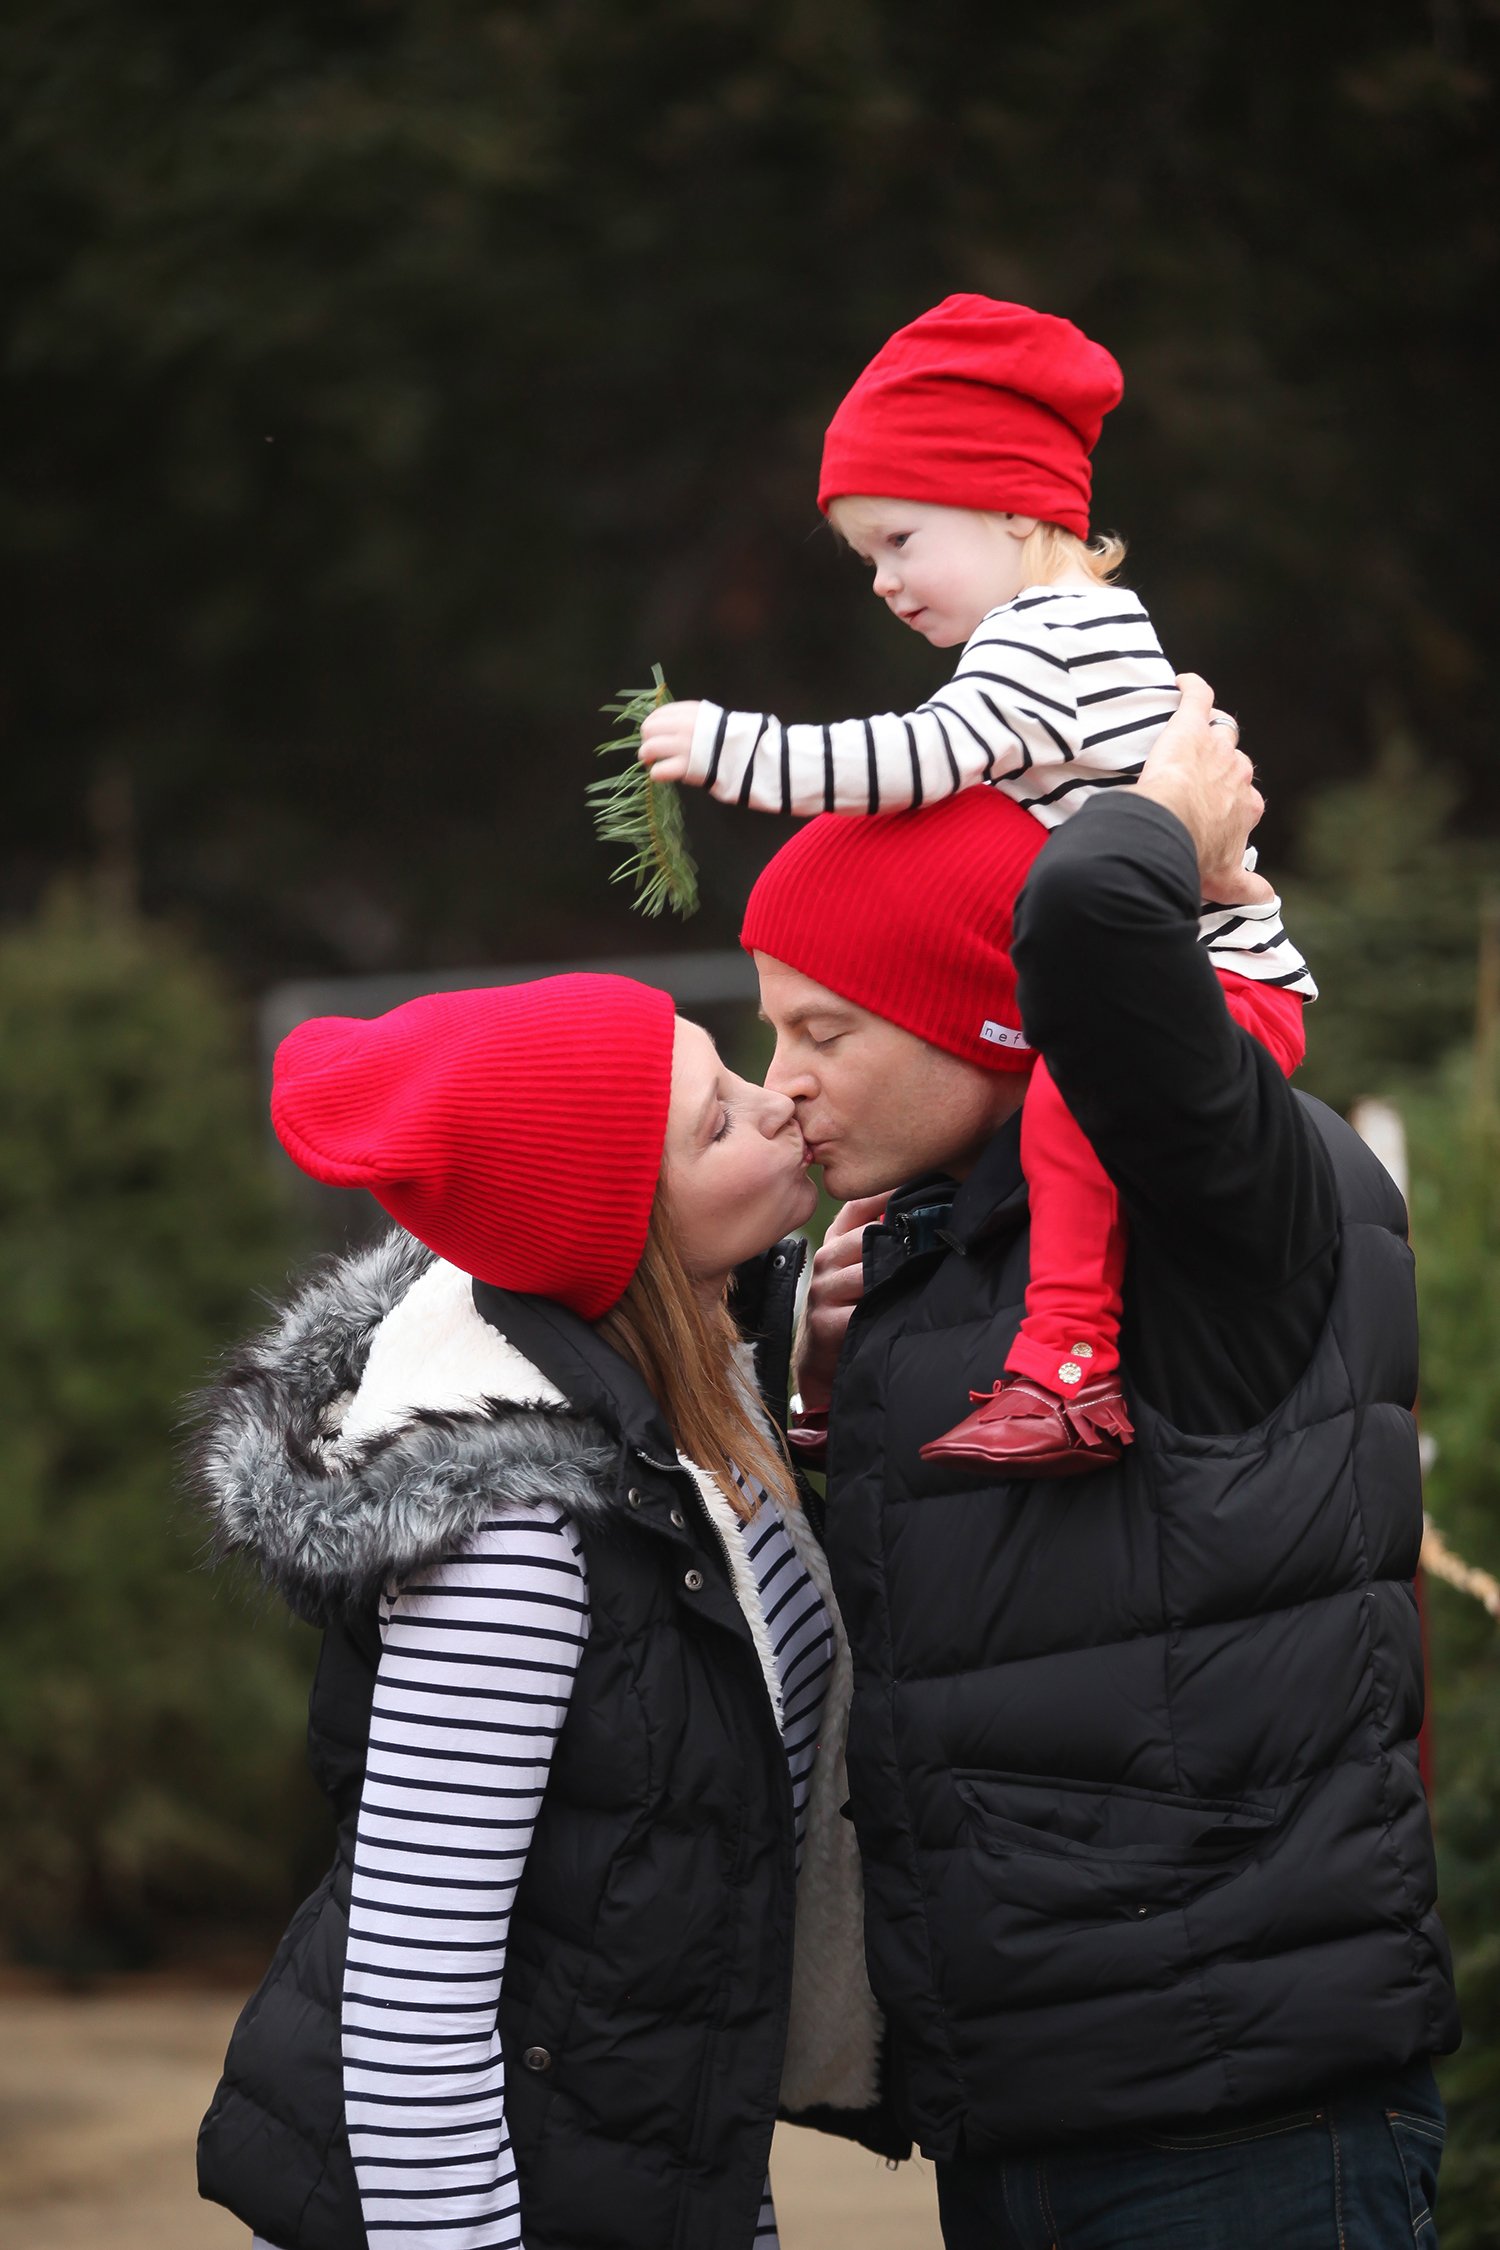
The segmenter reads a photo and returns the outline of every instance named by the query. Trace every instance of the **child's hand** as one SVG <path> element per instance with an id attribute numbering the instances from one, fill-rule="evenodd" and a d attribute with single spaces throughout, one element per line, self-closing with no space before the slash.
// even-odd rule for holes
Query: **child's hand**
<path id="1" fill-rule="evenodd" d="M 642 724 L 639 760 L 648 768 L 652 781 L 681 783 L 687 780 L 691 748 L 700 704 L 696 700 L 670 702 L 649 713 Z"/>

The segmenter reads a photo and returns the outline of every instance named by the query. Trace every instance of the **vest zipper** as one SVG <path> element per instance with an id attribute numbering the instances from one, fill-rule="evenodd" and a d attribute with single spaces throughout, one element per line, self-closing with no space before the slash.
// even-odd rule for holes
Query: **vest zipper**
<path id="1" fill-rule="evenodd" d="M 660 1471 L 685 1477 L 692 1488 L 699 1516 L 709 1527 L 721 1552 L 729 1588 L 737 1609 L 743 1615 L 736 1587 L 736 1578 L 727 1536 L 710 1512 L 694 1478 L 678 1463 L 668 1465 L 639 1450 L 637 1457 L 651 1467 Z M 785 1761 L 785 1741 L 768 1681 L 762 1680 L 764 1701 L 778 1745 Z M 756 1656 L 757 1670 L 761 1669 L 759 1651 L 755 1650 L 752 1636 L 752 1649 Z M 787 1787 L 790 1792 L 790 1772 L 787 1768 Z"/>
<path id="2" fill-rule="evenodd" d="M 740 1606 L 738 1596 L 735 1592 L 736 1582 L 727 1537 L 710 1513 L 701 1493 L 697 1489 L 695 1479 L 694 1483 L 695 1494 L 700 1514 L 708 1524 L 720 1548 L 731 1592 L 735 1595 L 736 1607 Z"/>
<path id="3" fill-rule="evenodd" d="M 736 1584 L 726 1537 L 709 1512 L 695 1481 L 682 1466 L 681 1462 L 666 1464 L 641 1451 L 636 1456 L 648 1466 L 661 1472 L 685 1478 L 692 1487 L 694 1499 L 701 1519 L 708 1524 L 720 1548 L 731 1590 Z"/>

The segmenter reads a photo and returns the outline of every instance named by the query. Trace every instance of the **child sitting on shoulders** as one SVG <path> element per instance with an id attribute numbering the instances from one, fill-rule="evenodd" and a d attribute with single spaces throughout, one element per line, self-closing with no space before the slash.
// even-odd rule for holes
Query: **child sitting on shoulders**
<path id="1" fill-rule="evenodd" d="M 1139 598 L 1111 582 L 1125 555 L 1119 539 L 1089 537 L 1092 446 L 1124 386 L 1115 360 L 1068 321 L 977 295 L 955 295 L 899 331 L 872 361 L 837 410 L 825 440 L 818 502 L 841 537 L 873 568 L 875 596 L 934 647 L 963 649 L 953 678 L 912 712 L 800 725 L 703 701 L 669 703 L 645 721 L 641 755 L 656 780 L 700 784 L 721 800 L 783 814 L 884 813 L 916 807 L 978 782 L 1003 789 L 1049 828 L 1101 789 L 1131 785 L 1178 699 L 1174 676 Z M 1022 1111 L 1022 1157 L 1032 1213 L 1031 1273 L 1024 1318 L 992 1392 L 923 1456 L 1037 1476 L 1072 1475 L 1117 1457 L 1132 1435 L 1119 1375 L 1120 1292 L 1127 1238 L 1116 1192 L 1039 1060 Z M 1281 924 L 1279 902 L 1248 868 L 1242 896 L 1205 903 L 1199 928 L 1233 1016 L 1291 1073 L 1306 1051 L 1301 1010 L 1317 989 Z M 984 1036 L 1024 1053 L 1024 1031 L 996 1022 Z"/>

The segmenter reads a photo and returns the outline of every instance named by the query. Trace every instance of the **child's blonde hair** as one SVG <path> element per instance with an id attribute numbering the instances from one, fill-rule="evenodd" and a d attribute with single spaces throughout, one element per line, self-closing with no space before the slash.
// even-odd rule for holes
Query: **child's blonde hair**
<path id="1" fill-rule="evenodd" d="M 1028 584 L 1046 584 L 1061 576 L 1069 567 L 1080 569 L 1102 585 L 1112 580 L 1124 563 L 1127 550 L 1126 541 L 1112 533 L 1097 534 L 1085 541 L 1057 524 L 1040 522 L 1022 544 L 1021 563 Z M 1004 524 L 1003 515 L 995 519 Z"/>
<path id="2" fill-rule="evenodd" d="M 1047 584 L 1064 575 L 1069 568 L 1077 568 L 1102 585 L 1111 581 L 1123 566 L 1128 548 L 1124 539 L 1113 533 L 1097 534 L 1086 540 L 1056 524 L 1038 520 L 1033 531 L 1021 543 L 1020 562 L 1025 584 Z M 840 495 L 830 502 L 827 515 L 836 537 L 846 544 L 852 544 L 847 526 L 839 520 L 839 509 L 847 504 L 858 505 L 858 499 Z M 970 514 L 1009 536 L 1014 512 L 974 509 Z"/>

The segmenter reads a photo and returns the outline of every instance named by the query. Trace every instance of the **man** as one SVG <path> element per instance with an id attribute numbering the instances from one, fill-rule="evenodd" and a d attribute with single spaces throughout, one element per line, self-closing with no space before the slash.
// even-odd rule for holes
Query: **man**
<path id="1" fill-rule="evenodd" d="M 1268 1054 L 1233 1024 L 1195 932 L 1201 898 L 1221 896 L 1262 806 L 1230 728 L 1210 727 L 1208 690 L 1191 680 L 1137 787 L 1092 802 L 1050 842 L 1003 796 L 977 788 L 919 813 L 810 822 L 759 878 L 744 923 L 778 1045 L 767 1083 L 791 1095 L 828 1187 L 850 1204 L 817 1262 L 800 1358 L 804 1432 L 828 1426 L 828 1553 L 856 1658 L 848 1772 L 866 1879 L 866 1952 L 890 2029 L 890 2086 L 937 2171 L 948 2250 L 1366 2250 L 1413 2241 L 1435 2189 L 1443 2116 L 1427 2057 L 1456 2045 L 1457 2022 L 1416 1759 L 1422 1664 L 1412 1588 L 1422 1520 L 1414 1427 L 1415 1321 L 1404 1212 L 1386 1175 L 1337 1117 L 1293 1092 Z M 1027 1211 L 1017 1153 L 1025 1039 L 1041 1054 L 1122 1194 L 1131 1231 L 1122 1334 L 1136 1441 L 1119 1462 L 1065 1483 L 1022 1482 L 921 1458 L 1003 1363 L 1027 1286 Z"/>

